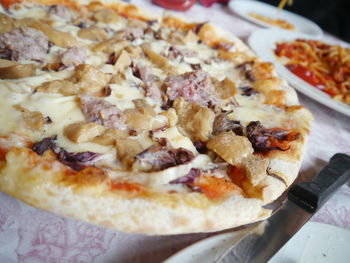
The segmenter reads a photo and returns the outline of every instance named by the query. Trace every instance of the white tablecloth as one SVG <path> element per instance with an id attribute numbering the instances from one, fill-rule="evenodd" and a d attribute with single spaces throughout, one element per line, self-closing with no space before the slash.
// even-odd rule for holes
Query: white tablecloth
<path id="1" fill-rule="evenodd" d="M 0 192 L 0 263 L 27 262 L 62 262 L 131 262 L 135 263 L 160 262 L 178 250 L 196 241 L 208 236 L 208 234 L 195 234 L 172 236 L 163 236 L 157 237 L 127 234 L 98 227 L 59 216 L 36 209 Z M 310 139 L 303 162 L 301 173 L 303 177 L 312 177 L 327 161 L 335 152 L 344 152 L 350 154 L 350 118 L 334 111 L 304 96 L 299 93 L 301 104 L 310 109 L 315 117 Z M 211 21 L 235 34 L 244 40 L 258 27 L 239 18 L 230 12 L 227 7 L 216 4 L 210 8 L 205 8 L 199 5 L 193 6 L 191 10 L 183 14 L 197 21 Z M 327 204 L 314 216 L 313 220 L 330 224 L 350 229 L 350 186 L 343 186 Z M 161 13 L 165 10 L 153 5 L 148 1 L 138 1 L 131 2 L 155 12 Z M 331 39 L 330 35 L 326 38 Z"/>

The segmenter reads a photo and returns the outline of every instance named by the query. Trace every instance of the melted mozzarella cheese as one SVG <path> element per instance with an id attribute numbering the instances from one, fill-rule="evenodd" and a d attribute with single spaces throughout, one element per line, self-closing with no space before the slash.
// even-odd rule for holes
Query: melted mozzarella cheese
<path id="1" fill-rule="evenodd" d="M 13 105 L 21 103 L 23 99 L 27 96 L 26 94 L 16 93 L 11 92 L 7 89 L 3 87 L 1 88 L 0 89 L 0 102 L 1 106 L 0 115 L 0 133 L 5 134 L 14 132 L 18 126 L 18 124 L 21 120 L 21 113 L 13 108 Z"/>
<path id="2" fill-rule="evenodd" d="M 189 150 L 193 152 L 193 153 L 197 153 L 197 151 L 192 142 L 189 138 L 184 136 L 180 133 L 176 127 L 172 127 L 165 130 L 166 131 L 161 131 L 154 133 L 154 137 L 158 138 L 162 138 L 163 137 L 169 140 L 170 143 L 172 147 L 176 148 L 180 148 L 181 147 Z"/>
<path id="3" fill-rule="evenodd" d="M 40 111 L 44 117 L 49 116 L 53 122 L 45 125 L 43 133 L 39 136 L 33 135 L 31 139 L 36 140 L 56 135 L 58 145 L 70 152 L 90 151 L 103 154 L 103 158 L 100 163 L 115 168 L 121 168 L 116 161 L 116 151 L 113 145 L 105 146 L 93 143 L 73 143 L 64 134 L 65 127 L 70 124 L 85 121 L 76 96 L 65 96 L 58 94 L 37 92 L 33 94 L 33 89 L 44 82 L 59 79 L 69 78 L 73 72 L 72 68 L 57 72 L 46 72 L 37 70 L 37 76 L 8 81 L 1 81 L 0 98 L 1 107 L 0 116 L 0 133 L 6 134 L 15 132 L 21 119 L 21 113 L 12 107 L 17 104 L 31 111 Z M 234 63 L 228 61 L 213 59 L 217 55 L 217 51 L 203 44 L 195 42 L 191 42 L 179 47 L 196 51 L 197 56 L 191 57 L 185 57 L 183 62 L 179 59 L 169 60 L 169 64 L 174 66 L 174 72 L 168 72 L 158 67 L 145 57 L 133 58 L 133 63 L 149 66 L 152 74 L 158 76 L 161 82 L 170 74 L 180 74 L 193 70 L 189 64 L 200 63 L 203 70 L 220 81 L 226 77 L 233 81 L 237 87 L 251 85 L 235 68 Z M 162 131 L 158 131 L 153 134 L 155 138 L 167 138 L 173 148 L 181 147 L 189 150 L 198 156 L 188 164 L 173 167 L 160 172 L 148 173 L 130 173 L 125 171 L 121 173 L 110 172 L 111 178 L 124 177 L 140 183 L 159 186 L 166 185 L 171 181 L 187 174 L 191 168 L 209 169 L 215 167 L 208 156 L 199 154 L 189 138 L 181 134 L 175 126 Z M 259 95 L 247 97 L 237 95 L 236 98 L 239 106 L 228 106 L 233 112 L 227 117 L 240 121 L 246 125 L 251 121 L 261 121 L 267 128 L 279 126 L 285 121 L 284 112 L 273 106 L 263 104 L 263 98 Z M 145 99 L 158 113 L 162 111 L 159 104 L 145 96 L 143 89 L 135 87 L 133 83 L 144 85 L 142 81 L 134 77 L 131 69 L 127 69 L 123 73 L 125 79 L 118 84 L 109 84 L 113 94 L 103 99 L 123 110 L 134 107 L 133 99 Z M 113 65 L 105 65 L 109 55 L 102 52 L 92 52 L 89 48 L 95 43 L 94 41 L 79 38 L 77 34 L 80 28 L 70 24 L 59 17 L 51 16 L 52 25 L 55 29 L 72 34 L 78 40 L 80 45 L 85 46 L 89 49 L 86 64 L 98 67 L 107 74 L 116 74 Z M 28 8 L 11 9 L 12 16 L 16 18 L 32 17 L 38 19 L 47 18 L 46 8 L 32 6 Z M 132 41 L 132 46 L 138 46 L 145 42 L 150 42 L 152 50 L 158 54 L 162 54 L 172 45 L 164 40 L 153 40 L 148 35 L 145 39 Z M 127 27 L 127 19 L 121 18 L 118 22 L 107 25 L 99 22 L 94 26 L 112 29 L 107 31 L 111 38 L 113 33 Z M 134 137 L 141 145 L 145 149 L 156 143 L 150 137 L 149 131 L 145 131 Z M 47 61 L 54 62 L 58 54 L 67 50 L 57 46 L 51 46 Z M 31 61 L 19 61 L 23 63 L 35 63 Z M 155 122 L 162 117 L 158 117 L 151 120 Z M 4 12 L 0 4 L 0 12 Z"/>
<path id="4" fill-rule="evenodd" d="M 134 104 L 133 104 L 132 100 L 144 98 L 143 91 L 137 88 L 130 85 L 128 85 L 128 82 L 124 82 L 121 84 L 111 84 L 110 86 L 112 90 L 112 94 L 105 99 L 105 100 L 110 102 L 118 107 L 119 109 L 124 110 L 128 108 L 134 108 Z"/>

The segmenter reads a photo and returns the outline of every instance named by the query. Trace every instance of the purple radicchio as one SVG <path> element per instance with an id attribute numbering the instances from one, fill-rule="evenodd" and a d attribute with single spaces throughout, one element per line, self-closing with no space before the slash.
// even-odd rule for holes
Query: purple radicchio
<path id="1" fill-rule="evenodd" d="M 260 152 L 267 152 L 273 150 L 287 151 L 290 147 L 286 143 L 293 140 L 297 139 L 300 135 L 299 133 L 294 133 L 288 130 L 282 129 L 268 129 L 263 126 L 259 121 L 254 121 L 247 124 L 246 130 L 247 136 L 253 147 L 255 151 Z"/>
<path id="2" fill-rule="evenodd" d="M 135 156 L 136 160 L 138 160 L 141 164 L 141 166 L 151 166 L 147 171 L 160 171 L 168 168 L 187 163 L 193 160 L 194 156 L 192 152 L 181 147 L 176 149 L 169 149 L 164 146 L 159 146 L 153 145 L 141 153 L 140 153 Z"/>
<path id="3" fill-rule="evenodd" d="M 57 135 L 45 138 L 42 140 L 36 143 L 32 146 L 32 150 L 41 156 L 46 151 L 50 149 L 57 155 L 57 160 L 73 169 L 74 170 L 79 171 L 83 169 L 88 166 L 91 166 L 97 161 L 100 154 L 88 151 L 84 152 L 69 152 L 62 148 L 56 145 Z"/>
<path id="4" fill-rule="evenodd" d="M 190 189 L 195 192 L 202 192 L 202 189 L 198 186 L 195 185 L 195 182 L 197 178 L 202 174 L 201 170 L 196 168 L 192 168 L 187 175 L 180 177 L 169 182 L 171 184 L 183 184 L 187 186 Z"/>

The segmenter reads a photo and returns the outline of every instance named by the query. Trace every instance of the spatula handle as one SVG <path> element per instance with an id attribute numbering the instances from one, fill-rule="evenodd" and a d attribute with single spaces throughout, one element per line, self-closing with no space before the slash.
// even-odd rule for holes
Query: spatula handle
<path id="1" fill-rule="evenodd" d="M 288 193 L 288 199 L 290 200 L 307 211 L 313 213 L 317 211 L 331 196 L 336 190 L 348 180 L 350 179 L 350 156 L 342 153 L 337 153 L 330 159 L 329 164 L 322 169 L 311 182 L 302 182 L 291 187 Z"/>

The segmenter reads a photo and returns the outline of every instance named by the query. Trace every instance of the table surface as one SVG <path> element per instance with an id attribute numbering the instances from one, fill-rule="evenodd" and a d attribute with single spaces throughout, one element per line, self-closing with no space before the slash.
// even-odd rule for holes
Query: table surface
<path id="1" fill-rule="evenodd" d="M 29 206 L 0 192 L 0 262 L 4 263 L 23 262 L 106 262 L 137 263 L 160 262 L 179 250 L 194 242 L 204 238 L 211 234 L 192 234 L 172 236 L 148 236 L 123 233 L 95 226 L 52 214 Z M 344 152 L 350 154 L 350 118 L 334 111 L 304 96 L 299 93 L 300 103 L 312 111 L 315 118 L 310 138 L 301 168 L 301 175 L 306 178 L 312 177 L 328 160 L 335 152 Z M 196 4 L 188 11 L 182 14 L 198 21 L 211 21 L 236 35 L 244 40 L 258 27 L 237 17 L 226 7 L 215 3 L 210 9 Z M 340 189 L 312 219 L 312 220 L 350 229 L 350 185 L 345 185 Z M 133 0 L 132 3 L 154 12 L 161 14 L 164 10 L 151 4 L 150 1 Z M 325 35 L 324 39 L 335 41 L 331 36 Z"/>

